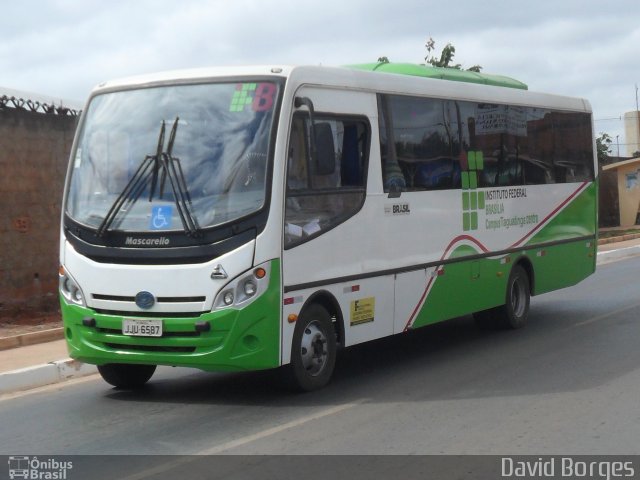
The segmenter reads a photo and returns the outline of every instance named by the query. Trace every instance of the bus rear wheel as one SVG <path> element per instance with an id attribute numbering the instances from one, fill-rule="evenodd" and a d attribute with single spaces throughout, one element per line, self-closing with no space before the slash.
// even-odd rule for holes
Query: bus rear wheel
<path id="1" fill-rule="evenodd" d="M 100 374 L 106 382 L 118 388 L 127 389 L 134 389 L 142 387 L 152 376 L 156 369 L 156 365 L 115 364 L 105 364 L 97 367 Z"/>
<path id="2" fill-rule="evenodd" d="M 336 337 L 334 328 L 329 314 L 325 308 L 317 303 L 306 308 L 297 320 L 293 336 L 291 356 L 291 361 L 287 373 L 287 382 L 293 389 L 301 391 L 312 391 L 324 387 L 330 380 L 336 363 Z"/>
<path id="3" fill-rule="evenodd" d="M 477 324 L 482 328 L 493 328 L 516 329 L 521 328 L 526 324 L 528 317 L 530 302 L 530 283 L 528 275 L 525 269 L 519 265 L 515 265 L 512 269 L 508 280 L 505 298 L 505 304 L 495 308 L 474 313 L 474 318 Z"/>

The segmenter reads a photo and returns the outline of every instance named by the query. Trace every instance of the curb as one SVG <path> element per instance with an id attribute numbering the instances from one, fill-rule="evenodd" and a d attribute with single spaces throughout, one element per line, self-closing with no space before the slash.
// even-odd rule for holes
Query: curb
<path id="1" fill-rule="evenodd" d="M 73 378 L 77 378 L 97 373 L 97 368 L 93 365 L 85 364 L 69 358 L 68 359 L 51 362 L 43 365 L 28 367 L 8 372 L 0 373 L 0 394 L 12 393 L 17 391 L 30 389 L 60 382 Z"/>
<path id="2" fill-rule="evenodd" d="M 621 242 L 640 238 L 640 232 L 635 234 L 628 234 L 620 236 L 616 236 L 604 238 L 598 238 L 598 245 L 602 245 Z"/>
<path id="3" fill-rule="evenodd" d="M 615 260 L 619 260 L 624 258 L 636 256 L 640 255 L 640 245 L 637 245 L 628 247 L 612 250 L 600 252 L 597 253 L 597 265 L 605 264 Z"/>
<path id="4" fill-rule="evenodd" d="M 32 345 L 62 339 L 64 338 L 63 327 L 50 329 L 28 333 L 7 337 L 0 338 L 0 351 L 18 347 Z"/>

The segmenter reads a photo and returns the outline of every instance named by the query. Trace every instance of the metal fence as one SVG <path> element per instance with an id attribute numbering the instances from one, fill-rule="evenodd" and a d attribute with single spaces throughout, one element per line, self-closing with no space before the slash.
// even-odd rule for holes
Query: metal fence
<path id="1" fill-rule="evenodd" d="M 31 100 L 29 99 L 17 98 L 14 96 L 0 95 L 0 109 L 9 108 L 13 108 L 26 110 L 37 113 L 53 114 L 55 115 L 78 116 L 82 111 L 66 107 L 62 105 L 58 106 L 54 104 Z"/>

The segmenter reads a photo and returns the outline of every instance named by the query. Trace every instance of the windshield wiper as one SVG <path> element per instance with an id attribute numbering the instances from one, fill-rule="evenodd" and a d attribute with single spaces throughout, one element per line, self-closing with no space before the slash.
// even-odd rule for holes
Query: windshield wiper
<path id="1" fill-rule="evenodd" d="M 185 232 L 191 236 L 197 236 L 200 231 L 197 221 L 190 208 L 191 200 L 179 158 L 172 157 L 172 152 L 178 125 L 179 117 L 176 117 L 170 135 L 167 152 L 163 152 L 166 127 L 164 119 L 162 123 L 155 155 L 146 155 L 142 162 L 123 190 L 116 199 L 98 228 L 97 235 L 102 238 L 121 211 L 125 213 L 140 197 L 150 182 L 149 202 L 152 201 L 158 182 L 160 174 L 160 199 L 163 195 L 165 182 L 168 177 L 175 203 Z"/>
<path id="2" fill-rule="evenodd" d="M 127 207 L 133 204 L 140 196 L 149 181 L 149 176 L 155 172 L 154 181 L 157 177 L 158 159 L 162 152 L 164 142 L 165 130 L 165 123 L 163 120 L 159 136 L 156 155 L 146 155 L 140 165 L 123 190 L 116 199 L 112 205 L 98 228 L 97 233 L 99 237 L 103 236 L 111 225 L 125 204 Z"/>
<path id="3" fill-rule="evenodd" d="M 200 229 L 196 219 L 189 208 L 192 204 L 190 196 L 180 161 L 178 158 L 172 156 L 172 152 L 178 125 L 179 117 L 176 117 L 169 139 L 167 151 L 161 155 L 161 160 L 163 168 L 162 176 L 160 186 L 160 199 L 163 195 L 165 182 L 168 177 L 175 201 L 176 206 L 185 230 L 189 235 L 194 236 L 198 234 Z M 151 195 L 154 194 L 152 189 Z"/>

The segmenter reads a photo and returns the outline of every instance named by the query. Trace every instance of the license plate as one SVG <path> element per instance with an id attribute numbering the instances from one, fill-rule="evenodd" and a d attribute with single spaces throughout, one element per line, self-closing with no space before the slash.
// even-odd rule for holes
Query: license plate
<path id="1" fill-rule="evenodd" d="M 150 320 L 128 319 L 123 319 L 122 332 L 125 335 L 134 336 L 157 337 L 161 337 L 163 328 L 162 327 L 162 320 Z"/>

